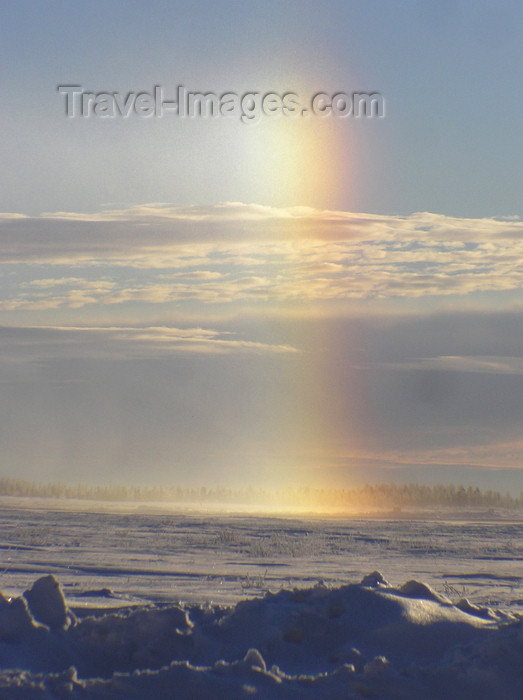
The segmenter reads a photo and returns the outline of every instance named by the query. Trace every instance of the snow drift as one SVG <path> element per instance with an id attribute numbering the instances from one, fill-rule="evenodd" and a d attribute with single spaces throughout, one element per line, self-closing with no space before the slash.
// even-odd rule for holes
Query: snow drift
<path id="1" fill-rule="evenodd" d="M 523 632 L 520 615 L 473 605 L 464 599 L 455 605 L 421 582 L 409 581 L 399 588 L 393 587 L 376 571 L 358 583 L 330 589 L 324 585 L 265 594 L 263 598 L 245 600 L 232 607 L 214 606 L 154 605 L 76 615 L 68 608 L 58 581 L 52 576 L 41 577 L 23 596 L 11 599 L 0 596 L 0 698 L 23 700 L 60 698 L 161 699 L 305 698 L 460 699 L 523 698 Z"/>

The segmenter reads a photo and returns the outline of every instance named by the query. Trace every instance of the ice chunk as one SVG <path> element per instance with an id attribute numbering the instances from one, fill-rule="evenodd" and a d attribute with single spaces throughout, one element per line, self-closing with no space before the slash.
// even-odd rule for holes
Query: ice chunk
<path id="1" fill-rule="evenodd" d="M 72 618 L 67 608 L 61 587 L 59 581 L 52 575 L 48 575 L 38 579 L 33 585 L 31 589 L 25 591 L 24 596 L 28 604 L 30 611 L 36 620 L 47 625 L 52 629 L 57 630 L 64 630 L 68 628 L 71 622 Z"/>
<path id="2" fill-rule="evenodd" d="M 374 571 L 362 578 L 361 585 L 368 587 L 376 587 L 383 586 L 387 587 L 391 585 L 384 578 L 382 574 L 378 571 Z"/>
<path id="3" fill-rule="evenodd" d="M 364 670 L 364 676 L 372 676 L 379 675 L 387 671 L 389 667 L 389 662 L 386 657 L 382 656 L 377 656 L 366 664 L 365 663 Z"/>
<path id="4" fill-rule="evenodd" d="M 5 641 L 17 641 L 36 628 L 35 623 L 27 606 L 26 601 L 22 598 L 6 599 L 0 592 L 0 640 Z"/>
<path id="5" fill-rule="evenodd" d="M 254 648 L 248 649 L 248 651 L 243 660 L 243 662 L 252 668 L 259 668 L 264 671 L 266 671 L 266 665 L 265 661 L 259 651 Z"/>

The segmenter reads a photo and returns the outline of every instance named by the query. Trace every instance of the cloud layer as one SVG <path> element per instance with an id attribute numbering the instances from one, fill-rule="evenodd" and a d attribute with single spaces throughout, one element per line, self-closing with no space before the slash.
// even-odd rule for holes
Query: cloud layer
<path id="1" fill-rule="evenodd" d="M 99 472 L 139 474 L 144 465 L 163 480 L 172 465 L 187 478 L 216 474 L 266 483 L 282 474 L 317 483 L 326 477 L 341 485 L 351 470 L 403 468 L 418 470 L 455 466 L 516 468 L 523 462 L 520 428 L 523 418 L 522 353 L 523 223 L 516 219 L 460 219 L 425 213 L 402 216 L 383 216 L 299 208 L 281 209 L 235 203 L 206 207 L 175 207 L 159 204 L 91 214 L 55 213 L 32 218 L 16 215 L 0 216 L 0 380 L 3 396 L 0 436 L 4 463 L 27 473 L 46 463 L 55 475 L 75 464 L 78 474 L 98 463 Z"/>
<path id="2" fill-rule="evenodd" d="M 178 304 L 193 302 L 204 304 L 278 304 L 433 297 L 520 290 L 523 285 L 523 223 L 517 219 L 461 219 L 426 213 L 403 216 L 386 216 L 297 208 L 282 209 L 236 203 L 228 203 L 211 207 L 175 207 L 157 204 L 92 214 L 56 213 L 33 218 L 10 215 L 0 216 L 0 239 L 4 269 L 1 311 L 77 308 L 94 304 L 114 305 L 127 303 Z"/>

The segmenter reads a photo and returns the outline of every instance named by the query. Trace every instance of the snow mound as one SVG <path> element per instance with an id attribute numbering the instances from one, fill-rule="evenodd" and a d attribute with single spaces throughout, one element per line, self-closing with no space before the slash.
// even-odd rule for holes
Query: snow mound
<path id="1" fill-rule="evenodd" d="M 403 595 L 411 598 L 415 598 L 423 600 L 430 600 L 442 603 L 449 603 L 450 601 L 443 596 L 441 596 L 429 586 L 415 580 L 410 580 L 401 586 L 399 590 Z"/>
<path id="2" fill-rule="evenodd" d="M 220 699 L 249 698 L 320 698 L 442 699 L 523 698 L 523 632 L 520 616 L 475 606 L 463 599 L 456 606 L 424 584 L 412 580 L 396 589 L 376 571 L 357 583 L 330 589 L 322 584 L 306 589 L 281 590 L 256 599 L 245 600 L 232 607 L 167 605 L 143 607 L 76 619 L 67 607 L 59 583 L 51 575 L 38 580 L 23 597 L 9 600 L 0 595 L 0 694 L 1 700 L 67 698 L 148 699 L 176 698 Z"/>

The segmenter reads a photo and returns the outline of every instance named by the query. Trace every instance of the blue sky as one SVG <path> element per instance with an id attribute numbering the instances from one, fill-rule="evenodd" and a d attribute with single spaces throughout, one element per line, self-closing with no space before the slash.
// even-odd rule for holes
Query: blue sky
<path id="1" fill-rule="evenodd" d="M 2 2 L 0 246 L 0 451 L 3 473 L 41 479 L 222 484 L 240 483 L 341 485 L 386 478 L 455 481 L 520 488 L 523 451 L 522 264 L 522 6 L 515 2 L 173 2 Z M 386 103 L 383 119 L 264 119 L 252 126 L 235 119 L 123 118 L 67 118 L 57 85 L 77 84 L 92 92 L 148 92 L 160 84 L 170 96 L 178 85 L 201 92 L 296 92 L 304 101 L 317 92 L 380 92 Z"/>
<path id="2" fill-rule="evenodd" d="M 226 200 L 252 201 L 283 206 L 301 204 L 389 214 L 428 211 L 461 216 L 521 215 L 522 143 L 520 124 L 522 45 L 519 30 L 523 12 L 518 2 L 285 2 L 127 2 L 95 2 L 88 3 L 40 2 L 3 3 L 2 42 L 2 163 L 2 210 L 35 214 L 55 210 L 94 211 L 107 202 L 140 203 L 159 200 L 180 204 L 211 204 Z M 320 120 L 313 125 L 321 141 L 326 130 L 338 129 L 337 150 L 346 151 L 343 163 L 334 165 L 342 185 L 329 202 L 302 202 L 291 195 L 287 202 L 254 178 L 237 178 L 233 170 L 252 170 L 264 179 L 268 172 L 250 160 L 247 150 L 231 149 L 231 142 L 266 138 L 270 150 L 270 124 L 261 122 L 253 135 L 236 123 L 164 120 L 118 121 L 65 121 L 56 85 L 76 82 L 91 90 L 148 91 L 156 83 L 168 89 L 180 83 L 194 90 L 381 91 L 387 102 L 387 118 L 381 122 L 326 124 Z M 356 162 L 349 143 L 356 137 L 359 151 Z"/>

